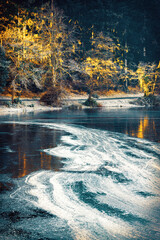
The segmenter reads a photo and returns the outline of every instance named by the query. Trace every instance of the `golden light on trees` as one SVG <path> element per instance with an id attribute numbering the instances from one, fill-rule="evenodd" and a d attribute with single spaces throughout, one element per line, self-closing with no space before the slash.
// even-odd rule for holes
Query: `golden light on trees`
<path id="1" fill-rule="evenodd" d="M 94 39 L 92 36 L 92 46 L 93 46 L 92 50 L 87 53 L 88 57 L 84 60 L 83 65 L 84 73 L 88 76 L 86 84 L 90 90 L 91 94 L 96 87 L 104 86 L 108 87 L 113 84 L 117 84 L 119 71 L 117 62 L 114 60 L 116 51 L 120 50 L 119 49 L 119 46 L 114 43 L 111 37 L 107 36 L 106 37 L 103 33 L 99 33 Z"/>
<path id="2" fill-rule="evenodd" d="M 28 84 L 32 81 L 34 82 L 36 86 L 40 87 L 40 80 L 38 76 L 41 71 L 37 72 L 36 72 L 34 67 L 33 66 L 39 62 L 39 46 L 36 37 L 35 38 L 34 33 L 32 30 L 34 22 L 34 20 L 32 19 L 28 19 L 28 15 L 27 11 L 19 9 L 18 14 L 18 16 L 15 16 L 11 23 L 7 28 L 6 30 L 1 32 L 1 37 L 3 40 L 3 45 L 5 48 L 7 56 L 11 59 L 10 72 L 11 72 L 12 82 L 12 87 L 15 89 L 20 84 L 26 88 Z"/>
<path id="3" fill-rule="evenodd" d="M 85 73 L 89 75 L 89 80 L 87 81 L 87 85 L 91 87 L 89 88 L 94 88 L 94 86 L 98 86 L 103 83 L 104 84 L 107 82 L 111 81 L 112 78 L 117 74 L 117 70 L 116 66 L 112 60 L 110 59 L 106 60 L 102 60 L 102 59 L 88 57 L 84 62 L 84 69 Z"/>
<path id="4" fill-rule="evenodd" d="M 139 83 L 141 88 L 144 92 L 144 94 L 145 96 L 152 95 L 154 94 L 157 81 L 157 80 L 160 75 L 159 66 L 159 64 L 157 68 L 156 64 L 152 63 L 140 63 L 138 66 L 137 72 L 138 76 Z"/>
<path id="5" fill-rule="evenodd" d="M 12 60 L 11 61 L 10 69 L 12 81 L 12 86 L 14 90 L 20 86 L 27 88 L 31 84 L 33 84 L 40 88 L 47 82 L 50 84 L 55 85 L 62 80 L 64 75 L 69 73 L 70 70 L 68 62 L 70 57 L 71 59 L 76 52 L 76 42 L 73 37 L 72 31 L 75 30 L 69 31 L 67 27 L 64 23 L 64 18 L 62 12 L 52 6 L 52 10 L 48 4 L 45 4 L 43 7 L 35 12 L 28 12 L 25 10 L 19 8 L 17 16 L 14 16 L 13 20 L 0 32 L 1 43 L 5 49 L 7 57 Z M 78 43 L 80 44 L 80 40 Z"/>

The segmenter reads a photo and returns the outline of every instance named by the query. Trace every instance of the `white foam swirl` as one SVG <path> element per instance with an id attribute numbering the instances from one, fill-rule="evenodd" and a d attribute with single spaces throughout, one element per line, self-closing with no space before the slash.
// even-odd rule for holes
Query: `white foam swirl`
<path id="1" fill-rule="evenodd" d="M 147 141 L 134 139 L 122 134 L 118 134 L 99 130 L 61 124 L 43 124 L 50 128 L 64 130 L 68 135 L 63 136 L 61 140 L 61 144 L 54 148 L 43 150 L 49 154 L 60 157 L 64 159 L 65 165 L 61 172 L 43 171 L 29 175 L 24 182 L 31 188 L 26 188 L 24 194 L 25 200 L 29 199 L 35 206 L 55 215 L 60 218 L 66 220 L 68 224 L 74 232 L 74 239 L 132 239 L 133 235 L 137 240 L 139 236 L 146 238 L 151 228 L 160 233 L 156 224 L 160 198 L 159 176 L 160 170 L 158 155 L 160 152 L 158 148 L 152 148 L 156 145 Z M 144 227 L 145 220 L 148 225 Z M 26 196 L 33 196 L 32 199 Z"/>

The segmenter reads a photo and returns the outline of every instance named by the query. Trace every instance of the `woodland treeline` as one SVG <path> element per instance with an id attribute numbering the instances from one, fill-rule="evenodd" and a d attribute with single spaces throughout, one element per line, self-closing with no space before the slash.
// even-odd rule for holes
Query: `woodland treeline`
<path id="1" fill-rule="evenodd" d="M 143 50 L 143 58 L 137 62 L 130 60 L 128 52 L 132 50 L 128 45 L 127 37 L 121 38 L 118 35 L 116 30 L 121 19 L 114 11 L 107 12 L 108 18 L 108 28 L 99 31 L 94 25 L 86 30 L 81 25 L 79 21 L 76 21 L 65 16 L 62 10 L 58 9 L 52 0 L 36 8 L 23 8 L 9 1 L 0 3 L 1 10 L 0 27 L 0 39 L 1 43 L 0 50 L 0 89 L 1 93 L 7 86 L 12 92 L 12 98 L 16 93 L 20 93 L 25 89 L 36 93 L 57 90 L 57 92 L 65 92 L 66 89 L 74 89 L 78 91 L 84 91 L 91 94 L 98 90 L 107 92 L 111 89 L 116 90 L 128 91 L 128 87 L 134 87 L 139 86 L 146 96 L 159 93 L 160 85 L 160 64 L 157 62 L 149 62 L 145 60 L 146 49 L 144 45 Z M 90 34 L 88 38 L 83 40 L 86 31 Z M 124 30 L 124 35 L 127 28 L 127 25 Z"/>

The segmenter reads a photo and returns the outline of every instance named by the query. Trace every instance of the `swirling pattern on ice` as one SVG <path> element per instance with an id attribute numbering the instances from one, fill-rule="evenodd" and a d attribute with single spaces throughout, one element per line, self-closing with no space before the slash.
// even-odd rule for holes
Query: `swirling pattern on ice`
<path id="1" fill-rule="evenodd" d="M 158 239 L 159 231 L 157 220 L 160 196 L 159 177 L 160 170 L 159 159 L 160 152 L 157 145 L 148 141 L 131 138 L 125 135 L 99 130 L 62 124 L 43 124 L 44 127 L 66 131 L 67 135 L 61 137 L 61 144 L 54 148 L 43 150 L 49 154 L 63 158 L 65 163 L 64 167 L 60 172 L 44 171 L 39 172 L 29 175 L 25 181 L 25 186 L 30 186 L 24 189 L 23 197 L 35 206 L 66 220 L 73 231 L 73 239 L 139 239 L 139 237 L 146 239 L 151 232 L 156 232 L 156 237 L 152 239 Z M 17 192 L 12 196 L 18 196 L 21 191 Z"/>

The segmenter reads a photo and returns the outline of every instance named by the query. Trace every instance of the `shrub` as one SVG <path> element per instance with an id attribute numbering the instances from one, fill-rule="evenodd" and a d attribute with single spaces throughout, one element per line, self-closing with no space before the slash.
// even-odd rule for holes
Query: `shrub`
<path id="1" fill-rule="evenodd" d="M 69 106 L 68 109 L 73 110 L 82 110 L 82 105 L 80 104 L 73 104 Z"/>
<path id="2" fill-rule="evenodd" d="M 91 98 L 89 98 L 83 103 L 85 106 L 96 107 L 98 106 L 98 104 L 95 99 Z"/>
<path id="3" fill-rule="evenodd" d="M 34 107 L 34 104 L 29 104 L 31 105 L 27 105 L 27 107 Z"/>
<path id="4" fill-rule="evenodd" d="M 13 100 L 13 104 L 22 104 L 22 101 L 18 98 L 20 97 L 16 98 Z"/>
<path id="5" fill-rule="evenodd" d="M 130 102 L 133 104 L 135 104 L 147 107 L 159 107 L 160 105 L 160 101 L 159 97 L 152 95 L 148 95 L 150 96 L 144 96 L 140 98 L 139 98 L 135 101 Z"/>
<path id="6" fill-rule="evenodd" d="M 42 97 L 40 98 L 40 102 L 42 102 L 46 105 L 55 106 L 60 106 L 62 104 L 62 100 L 65 94 L 65 92 L 61 90 L 60 86 L 55 86 L 57 87 L 52 87 L 48 89 L 48 91 L 44 93 Z"/>
<path id="7" fill-rule="evenodd" d="M 98 99 L 99 97 L 97 93 L 93 93 L 92 96 L 94 98 Z"/>
<path id="8" fill-rule="evenodd" d="M 4 104 L 5 106 L 10 108 L 12 106 L 12 102 L 11 101 L 8 101 L 4 102 Z"/>

